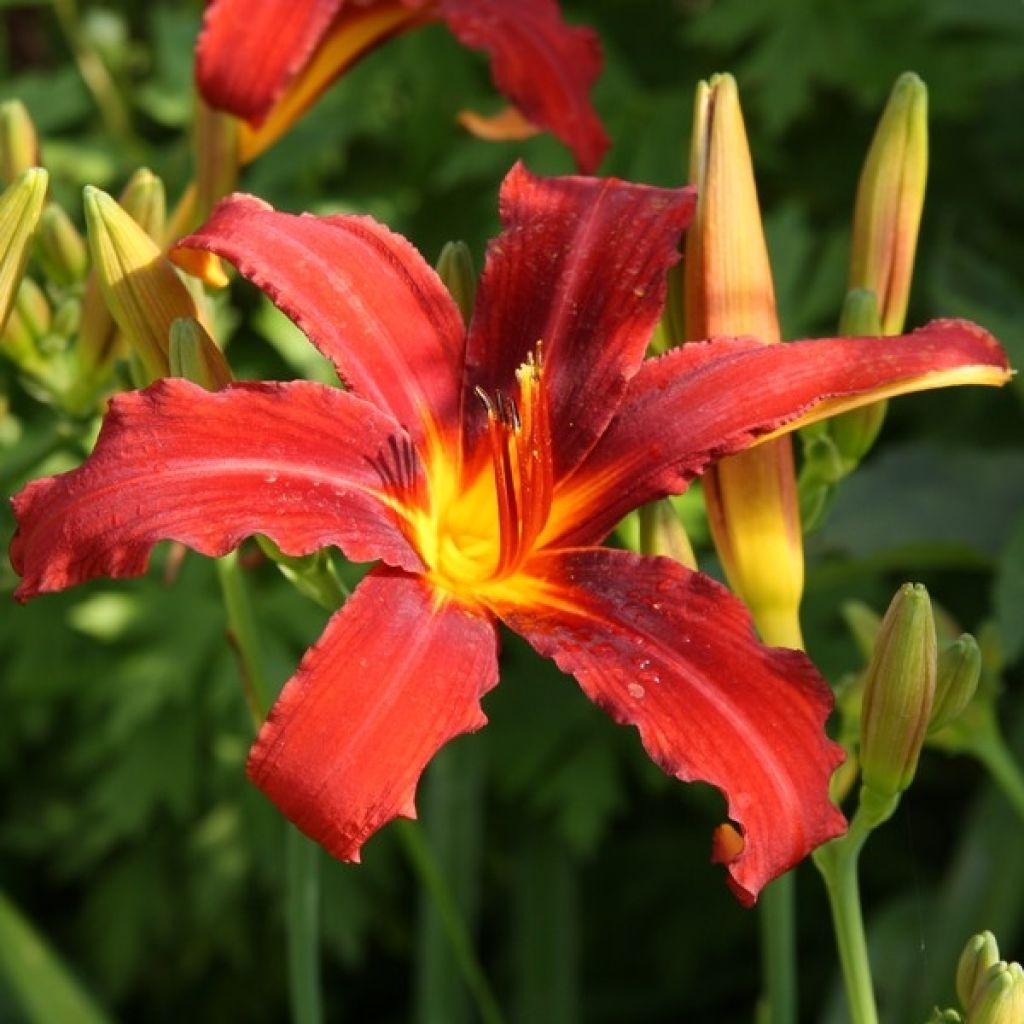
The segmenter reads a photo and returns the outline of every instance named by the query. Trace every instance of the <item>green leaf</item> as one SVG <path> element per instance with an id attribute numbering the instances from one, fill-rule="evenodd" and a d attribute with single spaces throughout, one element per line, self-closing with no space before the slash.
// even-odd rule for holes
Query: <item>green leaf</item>
<path id="1" fill-rule="evenodd" d="M 1000 559 L 995 581 L 993 600 L 996 619 L 1003 646 L 1002 653 L 1006 664 L 1013 663 L 1024 651 L 1024 515 L 1017 520 L 1003 555 Z"/>
<path id="2" fill-rule="evenodd" d="M 112 1024 L 111 1020 L 99 1007 L 44 939 L 4 894 L 0 892 L 0 967 L 27 1019 L 35 1024 Z"/>

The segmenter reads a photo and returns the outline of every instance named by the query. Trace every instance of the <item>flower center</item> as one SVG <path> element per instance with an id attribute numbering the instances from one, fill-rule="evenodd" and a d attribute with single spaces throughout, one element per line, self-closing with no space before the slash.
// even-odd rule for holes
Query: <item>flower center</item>
<path id="1" fill-rule="evenodd" d="M 437 513 L 425 527 L 432 533 L 419 548 L 438 583 L 455 592 L 478 591 L 482 585 L 498 582 L 512 575 L 529 555 L 548 520 L 552 501 L 553 477 L 550 424 L 540 343 L 516 372 L 518 400 L 497 391 L 491 394 L 478 387 L 475 392 L 486 412 L 486 444 L 490 456 L 470 481 L 452 481 L 455 486 L 433 488 L 433 498 L 438 502 Z M 451 497 L 446 501 L 440 492 L 447 491 Z M 431 474 L 432 484 L 437 484 L 437 474 Z"/>

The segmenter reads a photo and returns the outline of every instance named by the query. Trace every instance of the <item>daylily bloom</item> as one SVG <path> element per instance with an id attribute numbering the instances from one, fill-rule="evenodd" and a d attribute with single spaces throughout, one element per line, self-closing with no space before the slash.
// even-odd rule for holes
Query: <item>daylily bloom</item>
<path id="1" fill-rule="evenodd" d="M 737 842 L 716 849 L 742 902 L 845 825 L 826 793 L 840 753 L 822 729 L 832 703 L 829 690 L 803 653 L 760 645 L 744 606 L 722 586 L 676 562 L 597 546 L 627 511 L 683 489 L 711 462 L 778 430 L 892 393 L 957 383 L 1001 383 L 1008 377 L 1003 353 L 989 335 L 971 324 L 944 320 L 901 339 L 836 339 L 771 346 L 739 337 L 686 346 L 645 364 L 643 355 L 665 299 L 665 276 L 693 210 L 694 193 L 585 178 L 538 179 L 517 166 L 503 184 L 500 206 L 505 231 L 490 245 L 469 329 L 439 278 L 409 243 L 366 216 L 290 216 L 244 194 L 228 197 L 184 247 L 214 252 L 266 291 L 335 365 L 351 391 L 310 383 L 236 383 L 214 393 L 173 379 L 115 397 L 93 455 L 71 473 L 33 482 L 14 501 L 19 528 L 11 549 L 21 600 L 95 577 L 140 574 L 156 541 L 170 537 L 208 555 L 223 555 L 251 533 L 267 534 L 288 555 L 336 544 L 353 561 L 379 560 L 302 660 L 258 735 L 247 766 L 251 778 L 297 825 L 339 858 L 357 861 L 363 841 L 395 816 L 413 816 L 416 781 L 438 747 L 486 722 L 479 700 L 498 681 L 498 622 L 504 622 L 567 673 L 616 721 L 636 725 L 648 754 L 667 772 L 683 780 L 705 779 L 724 793 Z"/>
<path id="2" fill-rule="evenodd" d="M 479 134 L 493 138 L 520 138 L 538 128 L 549 130 L 570 147 L 582 171 L 595 170 L 609 143 L 587 95 L 600 70 L 600 47 L 594 31 L 565 25 L 555 0 L 259 0 L 210 0 L 198 45 L 196 72 L 198 87 L 206 102 L 243 120 L 238 141 L 240 162 L 247 163 L 283 135 L 333 81 L 366 52 L 397 33 L 432 22 L 443 21 L 461 43 L 488 52 L 496 85 L 516 107 L 492 119 L 467 116 L 462 121 Z"/>

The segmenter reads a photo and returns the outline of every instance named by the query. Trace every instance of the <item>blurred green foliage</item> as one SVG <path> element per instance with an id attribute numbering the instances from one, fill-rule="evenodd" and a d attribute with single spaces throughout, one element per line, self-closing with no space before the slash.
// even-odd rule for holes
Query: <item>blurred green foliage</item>
<path id="1" fill-rule="evenodd" d="M 103 1007 L 121 1020 L 280 1021 L 286 1015 L 282 906 L 284 823 L 243 777 L 250 728 L 211 565 L 190 554 L 179 567 L 165 551 L 143 581 L 103 582 L 0 612 L 0 886 Z M 681 184 L 695 80 L 724 69 L 737 74 L 759 175 L 785 336 L 832 332 L 844 289 L 848 224 L 860 162 L 892 79 L 913 68 L 930 86 L 932 163 L 909 323 L 940 315 L 966 315 L 991 328 L 1024 365 L 1024 206 L 1021 201 L 1024 5 L 1011 0 L 577 0 L 566 13 L 600 30 L 607 62 L 595 99 L 615 142 L 602 172 L 660 184 Z M 708 857 L 710 831 L 723 813 L 716 793 L 668 781 L 641 755 L 635 734 L 615 727 L 551 666 L 509 637 L 503 656 L 503 686 L 487 700 L 488 729 L 459 741 L 424 781 L 423 824 L 477 937 L 484 964 L 512 1020 L 522 1024 L 749 1020 L 757 989 L 754 917 L 737 906 Z M 837 609 L 853 596 L 882 609 L 897 582 L 916 577 L 971 630 L 993 617 L 1006 661 L 1004 715 L 1020 712 L 1020 656 L 1024 650 L 1024 464 L 1021 377 L 1001 394 L 951 391 L 895 401 L 879 448 L 844 488 L 810 551 L 805 623 L 810 653 L 834 680 L 860 666 Z M 369 212 L 412 238 L 431 261 L 449 238 L 465 239 L 479 264 L 497 225 L 496 188 L 515 158 L 546 174 L 572 171 L 569 154 L 548 136 L 517 144 L 481 144 L 455 126 L 459 108 L 497 109 L 484 61 L 435 26 L 390 42 L 364 60 L 278 145 L 246 171 L 241 186 L 288 210 Z M 0 2 L 0 98 L 21 97 L 38 125 L 55 198 L 81 224 L 81 185 L 118 189 L 137 166 L 150 165 L 177 198 L 190 176 L 191 58 L 201 11 L 195 2 L 81 4 L 79 29 L 107 66 L 127 115 L 122 125 L 95 106 L 50 4 Z M 864 881 L 885 1019 L 914 1022 L 951 995 L 953 960 L 968 933 L 992 926 L 1010 957 L 1021 932 L 1023 827 L 973 764 L 929 753 L 896 821 L 866 852 Z M 369 843 L 362 867 L 322 863 L 327 1020 L 456 1024 L 474 1019 L 457 979 L 453 981 L 391 829 Z M 229 355 L 238 377 L 330 377 L 329 367 L 249 285 L 235 283 Z M 55 421 L 7 364 L 0 366 L 0 478 L 10 494 L 28 477 L 69 467 L 81 454 L 51 438 Z M 284 681 L 326 617 L 251 552 L 249 571 L 273 680 Z M 836 999 L 831 937 L 818 879 L 800 872 L 801 986 L 805 1020 L 843 1021 Z M 0 977 L 0 1019 L 19 1021 L 25 1011 L 11 982 Z M 9 595 L 16 581 L 4 563 L 0 591 Z M 4 505 L 0 533 L 6 543 L 14 524 Z"/>

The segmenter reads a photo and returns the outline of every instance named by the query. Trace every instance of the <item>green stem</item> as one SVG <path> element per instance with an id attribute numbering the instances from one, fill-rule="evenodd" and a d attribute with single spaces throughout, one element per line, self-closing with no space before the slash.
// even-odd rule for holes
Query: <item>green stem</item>
<path id="1" fill-rule="evenodd" d="M 286 900 L 288 947 L 288 972 L 291 1012 L 293 1024 L 319 1024 L 323 1019 L 321 999 L 319 946 L 319 847 L 290 824 L 287 829 L 286 842 L 287 877 Z"/>
<path id="2" fill-rule="evenodd" d="M 320 1024 L 322 1018 L 319 949 L 319 850 L 313 843 L 289 824 L 286 837 L 286 924 L 288 947 L 288 973 L 291 1011 L 294 1024 Z M 215 561 L 228 620 L 228 636 L 238 656 L 245 695 L 255 729 L 259 729 L 265 719 L 269 703 L 269 690 L 255 616 L 236 550 Z"/>
<path id="3" fill-rule="evenodd" d="M 762 976 L 764 988 L 761 1000 L 760 1017 L 769 1024 L 795 1024 L 797 1016 L 796 951 L 795 926 L 795 875 L 791 871 L 779 877 L 765 887 L 758 902 L 761 949 Z"/>
<path id="4" fill-rule="evenodd" d="M 858 866 L 860 852 L 871 829 L 865 816 L 858 810 L 852 821 L 847 835 L 830 843 L 816 851 L 813 858 L 824 880 L 829 900 L 843 978 L 852 1024 L 878 1024 L 878 1018 L 859 891 Z"/>
<path id="5" fill-rule="evenodd" d="M 1024 775 L 1002 736 L 994 727 L 991 732 L 985 734 L 972 748 L 974 755 L 986 768 L 998 786 L 1020 817 L 1024 820 Z"/>
<path id="6" fill-rule="evenodd" d="M 452 893 L 417 823 L 410 820 L 399 820 L 394 826 L 416 875 L 425 892 L 433 902 L 447 935 L 460 970 L 484 1024 L 504 1024 L 504 1019 L 496 999 L 475 954 L 469 934 Z"/>

